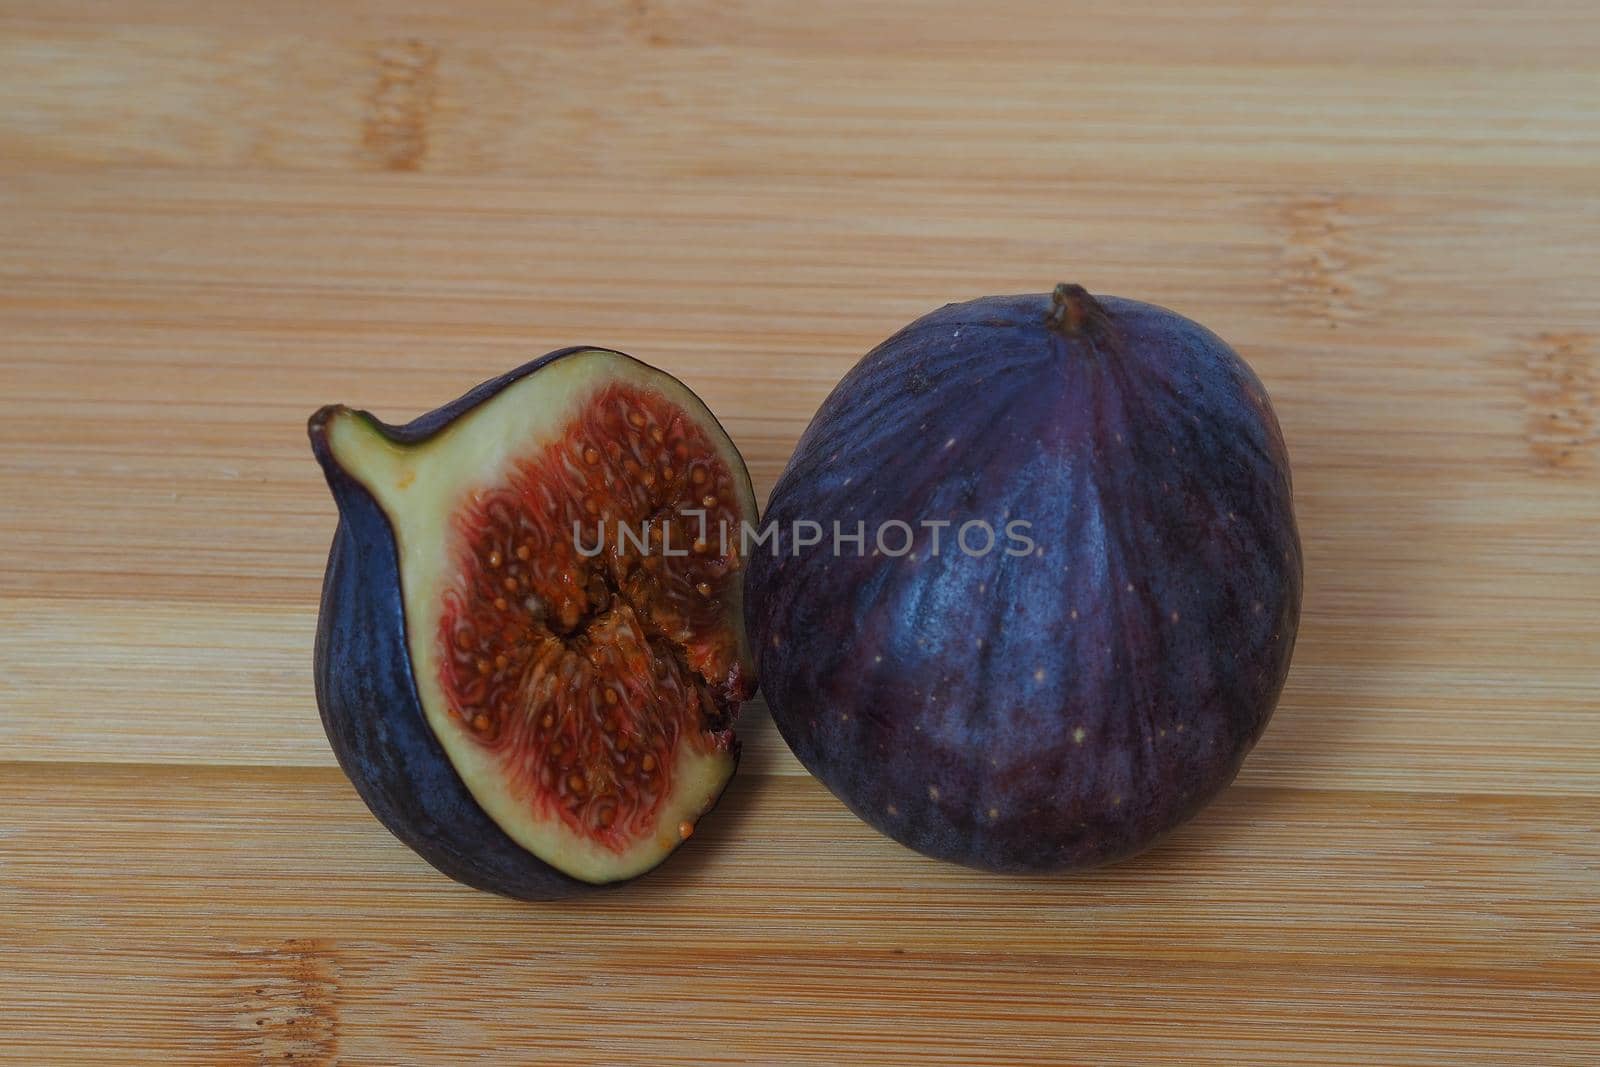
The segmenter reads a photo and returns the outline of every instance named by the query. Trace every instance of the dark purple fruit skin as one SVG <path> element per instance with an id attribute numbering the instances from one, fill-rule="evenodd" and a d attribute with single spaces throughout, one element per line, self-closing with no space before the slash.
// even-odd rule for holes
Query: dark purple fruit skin
<path id="1" fill-rule="evenodd" d="M 1137 853 L 1190 817 L 1230 781 L 1267 724 L 1285 680 L 1298 624 L 1302 568 L 1286 449 L 1262 385 L 1241 358 L 1209 330 L 1164 308 L 1058 286 L 1057 295 L 998 297 L 947 306 L 914 322 L 868 354 L 838 385 L 810 424 L 772 493 L 765 520 L 779 526 L 778 554 L 753 549 L 746 585 L 747 621 L 772 718 L 800 761 L 868 824 L 924 854 L 998 872 L 1043 872 L 1092 867 Z M 872 530 L 893 519 L 986 520 L 999 532 L 1001 549 L 977 559 L 951 551 L 955 526 L 945 530 L 939 558 L 930 557 L 927 531 L 919 530 L 915 560 L 872 555 Z M 1027 520 L 1040 555 L 1007 557 L 1006 520 Z M 833 555 L 831 522 L 850 534 L 865 521 L 868 553 Z M 822 522 L 825 543 L 793 555 L 793 521 Z"/>

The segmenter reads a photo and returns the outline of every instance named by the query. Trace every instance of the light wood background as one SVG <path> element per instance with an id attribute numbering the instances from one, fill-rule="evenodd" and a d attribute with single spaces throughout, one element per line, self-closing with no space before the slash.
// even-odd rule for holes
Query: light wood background
<path id="1" fill-rule="evenodd" d="M 8 0 L 0 25 L 0 1060 L 25 1064 L 605 1063 L 609 1064 L 1596 1064 L 1600 1019 L 1600 14 L 1591 0 L 1126 4 L 675 0 L 285 0 Z M 317 592 L 335 516 L 302 428 L 317 404 L 345 400 L 403 420 L 543 350 L 578 342 L 617 346 L 681 375 L 723 416 L 765 495 L 814 407 L 860 354 L 911 317 L 951 299 L 1046 289 L 1060 279 L 1173 306 L 1229 337 L 1270 386 L 1293 453 L 1307 570 L 1304 628 L 1280 712 L 1236 786 L 1170 842 L 1132 863 L 1084 877 L 1010 881 L 921 860 L 862 826 L 795 764 L 758 703 L 743 722 L 748 757 L 733 792 L 679 858 L 622 893 L 564 905 L 519 906 L 448 883 L 382 831 L 337 770 L 316 718 L 309 668 Z"/>

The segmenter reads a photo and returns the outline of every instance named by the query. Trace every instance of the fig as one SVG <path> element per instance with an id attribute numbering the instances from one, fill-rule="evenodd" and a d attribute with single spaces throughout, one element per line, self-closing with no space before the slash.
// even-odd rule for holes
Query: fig
<path id="1" fill-rule="evenodd" d="M 385 425 L 367 412 L 331 405 L 311 416 L 309 436 L 340 512 L 323 588 L 315 653 L 315 685 L 323 723 L 338 761 L 370 809 L 391 832 L 445 874 L 470 886 L 522 899 L 549 899 L 638 876 L 669 855 L 720 797 L 738 762 L 734 718 L 757 684 L 742 622 L 742 565 L 737 546 L 704 531 L 754 520 L 755 497 L 741 456 L 705 405 L 679 380 L 621 353 L 574 347 L 545 355 L 404 426 Z"/>
<path id="2" fill-rule="evenodd" d="M 1132 856 L 1190 817 L 1230 781 L 1267 724 L 1287 675 L 1299 617 L 1302 567 L 1286 448 L 1263 386 L 1242 359 L 1210 330 L 1161 307 L 1060 286 L 1052 294 L 989 298 L 947 306 L 913 322 L 865 356 L 836 387 L 809 425 L 768 500 L 765 543 L 749 555 L 746 577 L 747 620 L 772 718 L 800 761 L 866 822 L 903 844 L 934 857 L 1007 873 L 1082 869 Z"/>

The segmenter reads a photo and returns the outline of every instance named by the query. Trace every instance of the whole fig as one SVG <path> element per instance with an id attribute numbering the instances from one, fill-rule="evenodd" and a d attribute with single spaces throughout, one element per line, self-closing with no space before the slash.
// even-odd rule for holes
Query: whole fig
<path id="1" fill-rule="evenodd" d="M 946 306 L 910 324 L 864 357 L 833 391 L 807 429 L 772 493 L 765 522 L 775 532 L 748 559 L 745 604 L 762 686 L 777 726 L 802 763 L 870 825 L 919 852 L 982 868 L 1023 873 L 1083 868 L 1131 856 L 1187 820 L 1232 780 L 1271 716 L 1287 675 L 1300 611 L 1302 570 L 1286 447 L 1263 385 L 1231 347 L 1197 323 L 1160 307 L 1059 285 L 1052 294 L 990 298 Z"/>

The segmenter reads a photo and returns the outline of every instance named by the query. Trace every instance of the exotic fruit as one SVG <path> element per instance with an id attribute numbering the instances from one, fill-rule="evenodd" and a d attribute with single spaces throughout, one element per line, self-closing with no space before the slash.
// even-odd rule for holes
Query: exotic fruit
<path id="1" fill-rule="evenodd" d="M 756 685 L 742 625 L 742 573 L 736 543 L 716 533 L 755 519 L 753 492 L 740 456 L 708 409 L 679 381 L 618 352 L 580 348 L 551 353 L 403 426 L 387 426 L 365 412 L 326 406 L 309 420 L 312 443 L 341 515 L 323 587 L 314 676 L 324 726 L 340 763 L 369 807 L 394 834 L 447 875 L 472 886 L 524 899 L 546 899 L 637 875 L 662 861 L 716 802 L 738 762 L 732 720 Z"/>
<path id="2" fill-rule="evenodd" d="M 919 852 L 987 869 L 1032 872 L 1082 868 L 1130 856 L 1189 818 L 1232 779 L 1270 717 L 1288 671 L 1301 602 L 1301 562 L 1286 449 L 1263 387 L 1242 359 L 1210 331 L 1170 311 L 1065 285 L 1046 295 L 992 298 L 947 306 L 911 324 L 867 355 L 836 388 L 808 427 L 772 494 L 763 528 L 773 536 L 752 551 L 746 581 L 749 629 L 774 721 L 800 760 L 866 822 Z"/>

